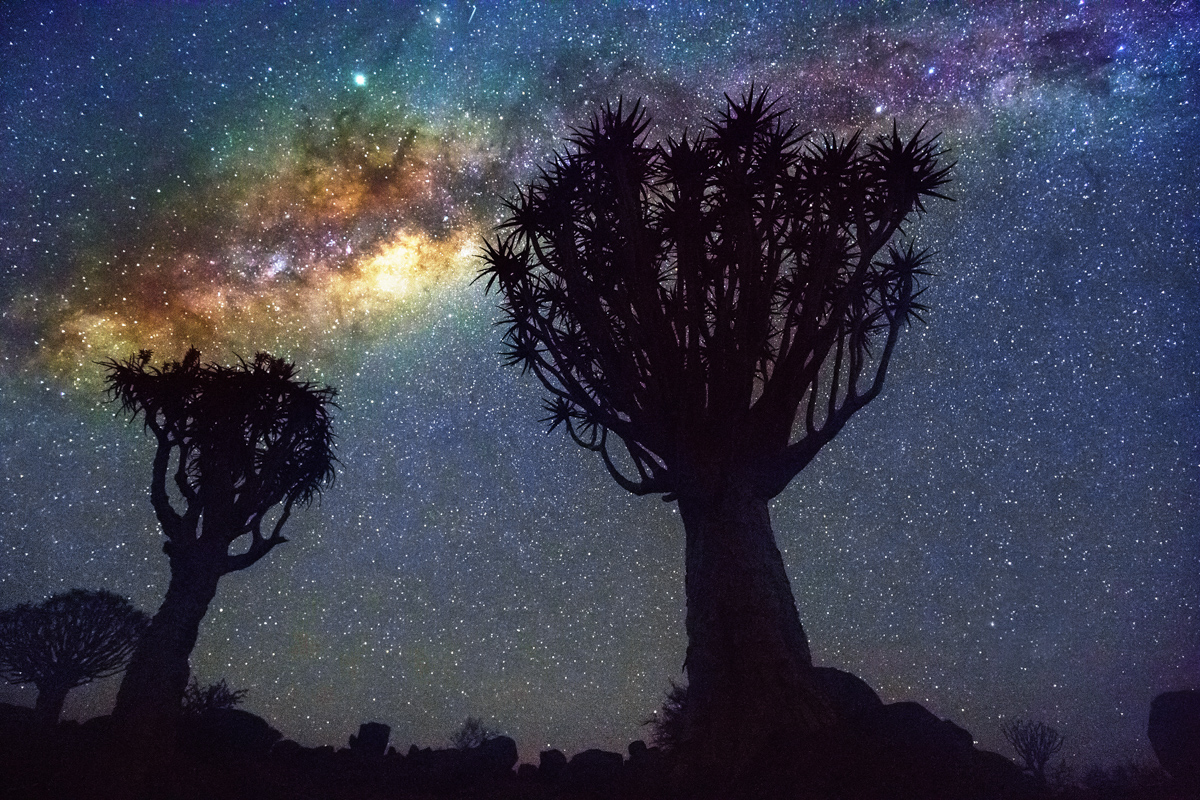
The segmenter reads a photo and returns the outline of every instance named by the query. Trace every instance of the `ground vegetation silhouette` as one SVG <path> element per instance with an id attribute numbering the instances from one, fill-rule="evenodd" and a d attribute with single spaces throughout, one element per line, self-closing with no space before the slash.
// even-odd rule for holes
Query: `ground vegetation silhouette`
<path id="1" fill-rule="evenodd" d="M 34 684 L 38 691 L 35 708 L 40 723 L 51 726 L 58 722 L 68 691 L 94 680 L 114 675 L 124 670 L 139 639 L 149 623 L 149 617 L 124 598 L 109 591 L 75 589 L 56 594 L 38 604 L 22 604 L 0 612 L 0 678 L 12 684 Z"/>
<path id="2" fill-rule="evenodd" d="M 249 691 L 244 689 L 236 690 L 230 689 L 225 679 L 201 688 L 197 678 L 193 677 L 191 682 L 185 689 L 182 701 L 182 711 L 187 716 L 203 716 L 216 711 L 232 709 L 241 704 Z"/>
<path id="3" fill-rule="evenodd" d="M 677 502 L 686 533 L 687 697 L 680 754 L 715 792 L 773 742 L 815 735 L 836 722 L 814 683 L 810 651 L 770 522 L 767 506 L 854 415 L 880 394 L 901 330 L 923 310 L 919 299 L 929 255 L 904 236 L 903 226 L 951 179 L 938 139 L 920 130 L 907 139 L 896 130 L 876 137 L 809 138 L 785 118 L 785 108 L 753 88 L 696 132 L 649 144 L 647 115 L 638 103 L 605 105 L 507 206 L 508 217 L 485 244 L 480 280 L 500 295 L 506 362 L 534 374 L 549 393 L 546 422 L 600 457 L 614 480 L 629 492 Z M 731 765 L 724 775 L 711 774 L 715 764 Z M 737 742 L 737 753 L 723 752 L 727 742 Z"/>
<path id="4" fill-rule="evenodd" d="M 669 747 L 634 740 L 623 753 L 593 748 L 569 754 L 548 748 L 520 759 L 515 740 L 496 734 L 462 747 L 391 746 L 391 726 L 379 721 L 364 722 L 344 747 L 303 746 L 229 698 L 239 695 L 220 683 L 204 688 L 193 682 L 189 698 L 215 698 L 212 703 L 198 701 L 180 718 L 177 744 L 164 777 L 140 797 L 266 800 L 319 797 L 335 800 L 493 798 L 497 800 L 653 800 L 704 796 L 705 792 L 680 792 L 672 786 L 676 761 Z M 1043 785 L 1002 755 L 975 748 L 973 734 L 911 702 L 884 703 L 866 683 L 849 673 L 826 667 L 814 668 L 830 701 L 841 708 L 854 735 L 841 741 L 855 750 L 849 759 L 841 757 L 822 783 L 760 790 L 767 774 L 755 771 L 744 776 L 746 791 L 723 794 L 728 797 L 882 800 L 1116 800 L 1180 800 L 1195 796 L 1186 777 L 1196 762 L 1187 727 L 1157 737 L 1156 749 L 1178 750 L 1171 775 L 1150 761 L 1123 759 L 1107 766 L 1073 771 L 1061 760 Z M 74 799 L 116 796 L 79 767 L 105 751 L 112 720 L 102 716 L 80 724 L 71 720 L 48 730 L 33 721 L 33 710 L 0 703 L 0 796 Z M 478 723 L 465 727 L 477 732 L 486 726 Z M 681 694 L 672 690 L 668 704 Z"/>
<path id="5" fill-rule="evenodd" d="M 335 464 L 331 412 L 336 391 L 297 379 L 294 364 L 262 353 L 231 366 L 202 362 L 198 350 L 190 349 L 183 360 L 152 367 L 148 350 L 128 359 L 104 361 L 108 392 L 127 417 L 141 420 L 156 442 L 151 474 L 150 500 L 166 540 L 162 548 L 169 559 L 171 576 L 165 598 L 135 651 L 117 696 L 113 718 L 128 741 L 131 758 L 142 752 L 141 762 L 169 745 L 190 673 L 188 659 L 221 576 L 251 566 L 287 540 L 281 534 L 295 506 L 309 504 L 333 481 Z M 138 765 L 125 770 L 137 780 Z"/>
<path id="6" fill-rule="evenodd" d="M 684 712 L 687 696 L 687 687 L 672 681 L 661 706 L 652 717 L 644 720 L 642 724 L 650 727 L 650 739 L 653 745 L 660 748 L 665 752 L 673 752 L 683 735 Z"/>

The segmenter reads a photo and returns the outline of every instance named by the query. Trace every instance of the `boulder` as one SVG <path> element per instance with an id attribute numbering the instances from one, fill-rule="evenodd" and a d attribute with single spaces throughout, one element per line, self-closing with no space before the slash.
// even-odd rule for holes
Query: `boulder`
<path id="1" fill-rule="evenodd" d="M 12 797 L 17 797 L 15 786 L 35 786 L 43 782 L 50 767 L 46 760 L 45 731 L 41 730 L 33 709 L 0 702 L 0 797 L 8 797 L 7 791 L 13 791 Z"/>
<path id="2" fill-rule="evenodd" d="M 624 760 L 621 754 L 593 748 L 577 754 L 570 759 L 564 771 L 563 778 L 571 786 L 601 789 L 613 786 L 620 778 Z"/>
<path id="3" fill-rule="evenodd" d="M 940 719 L 917 702 L 900 702 L 883 705 L 862 713 L 852 721 L 847 751 L 842 756 L 843 773 L 837 782 L 849 785 L 850 795 L 861 798 L 888 798 L 922 800 L 956 800 L 1027 797 L 1031 789 L 1018 768 L 1002 756 L 975 750 L 972 734 L 952 722 Z"/>
<path id="4" fill-rule="evenodd" d="M 634 740 L 628 746 L 629 759 L 624 764 L 625 771 L 635 791 L 635 796 L 650 797 L 661 797 L 668 796 L 670 771 L 667 758 L 659 747 L 649 747 L 641 740 Z"/>
<path id="5" fill-rule="evenodd" d="M 977 784 L 986 787 L 991 787 L 993 791 L 989 794 L 981 794 L 982 797 L 1013 798 L 1039 797 L 1045 793 L 1032 776 L 1026 773 L 1010 759 L 992 751 L 976 750 L 973 759 L 973 771 Z"/>
<path id="6" fill-rule="evenodd" d="M 895 743 L 903 743 L 907 748 L 942 752 L 947 756 L 964 756 L 974 748 L 974 737 L 964 729 L 947 720 L 941 720 L 918 703 L 910 701 L 881 705 L 875 710 L 864 715 L 865 726 L 874 736 L 880 736 Z"/>
<path id="7" fill-rule="evenodd" d="M 564 754 L 555 748 L 550 750 L 544 751 L 539 754 L 539 765 L 538 769 L 540 777 L 550 780 L 557 780 L 562 774 L 566 767 L 568 762 Z"/>
<path id="8" fill-rule="evenodd" d="M 390 726 L 376 722 L 361 723 L 357 737 L 352 734 L 349 738 L 349 749 L 361 757 L 372 759 L 382 758 L 386 751 L 390 734 Z"/>
<path id="9" fill-rule="evenodd" d="M 306 748 L 293 740 L 289 739 L 283 739 L 275 743 L 270 752 L 271 758 L 282 761 L 297 761 L 303 758 Z"/>
<path id="10" fill-rule="evenodd" d="M 414 745 L 410 749 L 406 758 L 396 758 L 395 773 L 402 774 L 409 787 L 441 793 L 453 793 L 510 777 L 518 759 L 516 742 L 506 735 L 486 740 L 475 748 L 419 749 Z"/>
<path id="11" fill-rule="evenodd" d="M 883 703 L 877 694 L 867 683 L 857 676 L 845 671 L 829 667 L 817 667 L 813 670 L 818 687 L 841 717 L 845 719 L 854 719 L 882 707 Z"/>
<path id="12" fill-rule="evenodd" d="M 211 759 L 252 761 L 266 756 L 275 744 L 283 738 L 281 733 L 260 717 L 240 709 L 213 709 L 197 717 L 187 716 L 181 719 L 179 740 L 181 747 L 192 750 L 197 754 Z"/>
<path id="13" fill-rule="evenodd" d="M 7 703 L 0 703 L 0 736 L 24 736 L 36 723 L 36 717 L 34 709 Z"/>
<path id="14" fill-rule="evenodd" d="M 473 782 L 494 780 L 509 776 L 518 760 L 518 750 L 515 740 L 506 736 L 496 736 L 485 740 L 478 746 L 464 751 L 464 768 L 468 781 Z"/>
<path id="15" fill-rule="evenodd" d="M 1200 794 L 1200 690 L 1190 689 L 1163 693 L 1153 699 L 1148 719 L 1147 734 L 1157 758 L 1164 769 L 1168 772 L 1188 791 L 1194 794 Z"/>
<path id="16" fill-rule="evenodd" d="M 454 748 L 446 749 L 435 749 L 425 748 L 420 750 L 411 750 L 405 761 L 406 772 L 418 787 L 428 787 L 440 793 L 460 789 L 465 777 L 465 752 Z"/>
<path id="17" fill-rule="evenodd" d="M 659 768 L 663 760 L 663 754 L 659 747 L 649 747 L 643 740 L 634 740 L 628 745 L 629 763 L 635 770 L 654 769 Z"/>

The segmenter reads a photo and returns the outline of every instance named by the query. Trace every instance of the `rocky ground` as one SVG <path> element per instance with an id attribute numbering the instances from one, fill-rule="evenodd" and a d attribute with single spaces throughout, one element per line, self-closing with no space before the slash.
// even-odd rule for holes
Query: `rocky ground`
<path id="1" fill-rule="evenodd" d="M 389 746 L 387 725 L 365 723 L 346 748 L 306 748 L 284 738 L 263 719 L 238 709 L 222 709 L 184 720 L 180 731 L 176 761 L 160 771 L 152 796 L 166 800 L 406 800 L 418 798 L 471 798 L 503 800 L 574 800 L 676 798 L 670 754 L 637 740 L 629 745 L 627 754 L 590 750 L 568 757 L 555 749 L 540 753 L 537 764 L 519 764 L 515 741 L 501 735 L 469 749 L 409 749 L 403 753 Z M 1006 757 L 976 748 L 971 733 L 911 702 L 884 704 L 866 683 L 846 672 L 821 669 L 822 686 L 848 722 L 846 731 L 804 754 L 782 753 L 790 777 L 785 785 L 765 777 L 772 768 L 747 776 L 746 797 L 842 798 L 849 800 L 1016 800 L 1056 797 L 1066 800 L 1097 800 L 1110 797 L 1128 800 L 1185 800 L 1191 796 L 1181 783 L 1155 767 L 1092 777 L 1089 782 L 1041 786 Z M 90 766 L 105 751 L 110 720 L 104 716 L 84 723 L 66 722 L 51 731 L 38 729 L 29 709 L 0 704 L 0 800 L 103 797 L 89 781 Z"/>

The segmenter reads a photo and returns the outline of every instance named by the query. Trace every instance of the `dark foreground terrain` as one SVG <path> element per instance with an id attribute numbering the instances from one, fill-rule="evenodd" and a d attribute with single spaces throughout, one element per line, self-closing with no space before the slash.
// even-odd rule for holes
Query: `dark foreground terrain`
<path id="1" fill-rule="evenodd" d="M 568 758 L 556 749 L 541 753 L 537 764 L 519 764 L 516 743 L 503 735 L 466 749 L 420 749 L 413 745 L 405 754 L 388 745 L 389 729 L 380 723 L 365 723 L 345 748 L 306 748 L 286 739 L 261 718 L 240 709 L 220 709 L 182 720 L 175 760 L 162 766 L 147 797 L 161 800 L 408 800 L 418 798 L 471 798 L 505 800 L 598 800 L 610 798 L 683 798 L 692 794 L 678 791 L 669 753 L 635 740 L 624 754 L 591 749 Z M 821 669 L 825 690 L 851 722 L 844 734 L 808 748 L 804 753 L 789 751 L 747 774 L 743 797 L 835 798 L 842 800 L 1017 800 L 1044 798 L 1068 800 L 1185 800 L 1199 796 L 1158 766 L 1128 765 L 1071 776 L 1061 774 L 1044 786 L 1003 756 L 975 748 L 971 733 L 911 702 L 883 704 L 868 685 L 849 673 Z M 95 785 L 96 761 L 107 757 L 109 718 L 63 723 L 52 730 L 39 729 L 30 710 L 0 703 L 0 800 L 105 798 L 104 788 Z"/>

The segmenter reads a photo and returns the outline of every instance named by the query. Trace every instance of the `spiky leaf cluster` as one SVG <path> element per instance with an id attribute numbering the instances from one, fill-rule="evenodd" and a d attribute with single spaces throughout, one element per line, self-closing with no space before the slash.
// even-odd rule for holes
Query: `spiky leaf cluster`
<path id="1" fill-rule="evenodd" d="M 752 89 L 699 132 L 651 146 L 645 136 L 650 121 L 640 106 L 605 105 L 507 206 L 509 214 L 484 250 L 486 288 L 500 293 L 507 361 L 535 374 L 551 394 L 545 403 L 551 428 L 563 426 L 579 445 L 599 451 L 615 480 L 634 493 L 676 491 L 679 479 L 707 460 L 753 463 L 754 478 L 768 497 L 778 493 L 852 415 L 878 393 L 899 330 L 924 308 L 918 301 L 928 253 L 894 241 L 905 223 L 950 180 L 936 136 L 901 137 L 897 129 L 866 142 L 862 136 L 810 138 L 788 122 L 774 100 Z M 610 454 L 609 432 L 621 438 L 636 476 L 627 476 Z"/>
<path id="2" fill-rule="evenodd" d="M 148 350 L 124 361 L 110 360 L 104 363 L 109 394 L 133 420 L 140 416 L 158 441 L 152 484 L 152 502 L 172 544 L 192 539 L 202 513 L 221 518 L 222 534 L 229 542 L 248 533 L 253 534 L 255 559 L 280 541 L 279 529 L 295 503 L 308 504 L 335 478 L 331 411 L 337 391 L 296 379 L 294 365 L 261 352 L 251 361 L 242 360 L 232 366 L 201 362 L 199 352 L 191 348 L 183 360 L 152 367 Z M 283 502 L 283 513 L 270 539 L 261 536 L 260 526 L 268 510 Z M 173 483 L 185 505 L 182 514 L 171 505 L 166 488 L 167 471 L 174 464 Z"/>
<path id="3" fill-rule="evenodd" d="M 0 612 L 0 678 L 15 684 L 32 683 L 41 688 L 54 687 L 68 689 L 120 672 L 124 669 L 141 635 L 149 624 L 149 618 L 124 598 L 105 590 L 93 591 L 76 589 L 50 597 L 37 605 L 22 604 Z"/>

